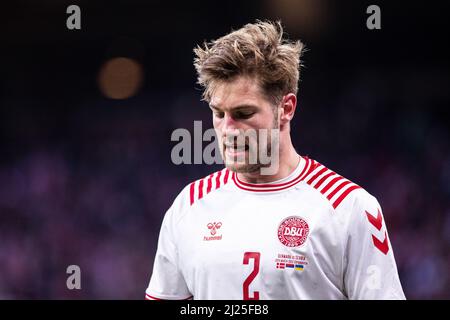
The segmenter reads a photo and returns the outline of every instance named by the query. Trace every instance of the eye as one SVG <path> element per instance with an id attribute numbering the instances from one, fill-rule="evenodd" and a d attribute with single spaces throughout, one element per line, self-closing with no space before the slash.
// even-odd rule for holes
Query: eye
<path id="1" fill-rule="evenodd" d="M 247 119 L 253 116 L 254 114 L 254 112 L 250 111 L 238 111 L 235 113 L 235 117 L 238 119 Z"/>
<path id="2" fill-rule="evenodd" d="M 217 111 L 213 112 L 214 116 L 218 118 L 223 118 L 224 116 L 224 112 L 220 112 Z"/>

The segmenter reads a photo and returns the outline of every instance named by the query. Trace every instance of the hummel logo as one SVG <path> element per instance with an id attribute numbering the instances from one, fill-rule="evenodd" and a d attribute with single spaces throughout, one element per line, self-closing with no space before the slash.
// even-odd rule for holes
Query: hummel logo
<path id="1" fill-rule="evenodd" d="M 384 254 L 386 255 L 389 250 L 389 245 L 387 236 L 387 232 L 385 230 L 384 235 L 384 240 L 382 241 L 377 238 L 374 234 L 372 234 L 372 238 L 374 246 Z M 369 222 L 378 230 L 381 231 L 383 221 L 381 213 L 379 209 L 378 209 L 376 217 L 367 211 L 365 211 L 367 217 Z"/>
<path id="2" fill-rule="evenodd" d="M 210 228 L 210 232 L 213 237 L 216 233 L 216 231 L 218 228 L 219 230 L 222 225 L 222 223 L 220 222 L 217 223 L 215 222 L 211 223 L 208 223 L 207 226 L 209 230 Z"/>
<path id="3" fill-rule="evenodd" d="M 211 236 L 204 236 L 204 241 L 216 240 L 220 240 L 222 239 L 222 235 L 216 235 L 217 231 L 217 229 L 220 229 L 222 225 L 222 223 L 220 222 L 213 222 L 207 224 L 207 227 L 210 231 Z"/>

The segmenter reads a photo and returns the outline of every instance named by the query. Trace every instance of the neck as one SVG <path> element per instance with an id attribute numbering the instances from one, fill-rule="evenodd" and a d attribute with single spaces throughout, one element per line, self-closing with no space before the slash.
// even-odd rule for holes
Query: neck
<path id="1" fill-rule="evenodd" d="M 273 175 L 262 175 L 260 170 L 252 173 L 238 173 L 238 177 L 241 181 L 249 183 L 268 183 L 282 179 L 288 176 L 295 170 L 299 163 L 300 157 L 295 150 L 291 143 L 289 143 L 289 147 L 284 149 L 284 151 L 280 149 L 279 162 L 279 168 L 277 172 Z"/>

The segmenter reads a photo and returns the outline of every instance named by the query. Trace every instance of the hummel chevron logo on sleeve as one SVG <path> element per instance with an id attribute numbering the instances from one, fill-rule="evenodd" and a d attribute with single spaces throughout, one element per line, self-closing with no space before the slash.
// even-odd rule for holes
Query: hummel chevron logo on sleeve
<path id="1" fill-rule="evenodd" d="M 384 240 L 382 241 L 377 238 L 373 233 L 372 235 L 372 239 L 375 247 L 380 250 L 380 251 L 386 255 L 389 250 L 389 246 L 387 237 L 387 233 L 385 230 L 384 235 Z M 377 211 L 377 216 L 376 218 L 371 214 L 367 211 L 365 211 L 367 217 L 369 222 L 379 231 L 381 231 L 382 226 L 383 222 L 381 213 L 379 209 Z"/>

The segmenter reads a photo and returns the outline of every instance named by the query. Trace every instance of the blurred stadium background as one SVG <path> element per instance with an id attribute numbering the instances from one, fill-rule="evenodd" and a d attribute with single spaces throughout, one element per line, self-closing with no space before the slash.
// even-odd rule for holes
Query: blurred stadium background
<path id="1" fill-rule="evenodd" d="M 298 151 L 323 163 L 364 187 L 378 198 L 383 208 L 406 297 L 410 299 L 450 299 L 450 234 L 449 51 L 446 47 L 448 21 L 443 3 L 416 4 L 406 1 L 359 1 L 345 2 L 318 0 L 210 1 L 116 1 L 43 1 L 35 2 L 19 0 L 12 4 L 1 4 L 0 100 L 0 299 L 142 299 L 151 273 L 160 224 L 165 212 L 184 185 L 219 168 L 205 165 L 172 165 L 170 157 L 172 131 L 179 127 L 192 130 L 194 119 L 210 124 L 209 110 L 201 100 L 192 62 L 195 45 L 222 35 L 258 18 L 281 18 L 290 37 L 303 39 L 309 49 L 305 54 L 299 94 L 299 107 L 293 126 L 294 143 Z M 371 3 L 381 6 L 382 30 L 371 31 L 366 28 L 366 9 Z M 66 27 L 66 9 L 72 3 L 81 7 L 81 31 L 69 31 Z M 66 267 L 73 264 L 81 266 L 82 290 L 66 289 Z"/>

